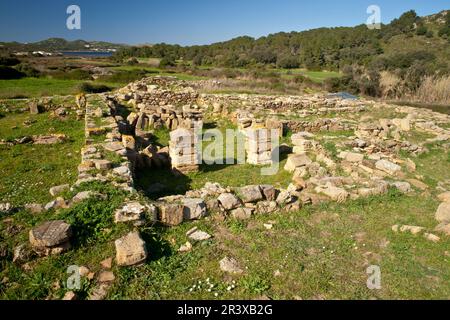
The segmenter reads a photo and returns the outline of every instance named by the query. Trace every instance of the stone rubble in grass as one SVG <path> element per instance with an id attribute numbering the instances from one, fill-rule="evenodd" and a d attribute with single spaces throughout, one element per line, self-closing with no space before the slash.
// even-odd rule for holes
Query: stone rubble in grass
<path id="1" fill-rule="evenodd" d="M 238 262 L 233 258 L 225 257 L 219 262 L 220 268 L 222 271 L 230 274 L 241 274 L 244 272 L 243 271 L 240 267 Z"/>

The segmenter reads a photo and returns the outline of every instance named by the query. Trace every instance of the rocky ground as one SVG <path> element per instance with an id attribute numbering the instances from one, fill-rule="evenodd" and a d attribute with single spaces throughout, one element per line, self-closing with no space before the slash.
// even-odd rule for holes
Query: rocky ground
<path id="1" fill-rule="evenodd" d="M 28 101 L 21 106 L 4 103 L 2 108 L 0 154 L 4 186 L 0 188 L 0 215 L 1 297 L 7 299 L 230 299 L 369 299 L 448 298 L 450 294 L 450 238 L 450 116 L 424 109 L 397 106 L 361 99 L 352 100 L 325 94 L 305 96 L 266 96 L 201 94 L 201 83 L 192 84 L 167 78 L 149 78 L 129 85 L 111 94 L 58 98 L 55 103 L 47 101 Z M 188 125 L 193 121 L 202 121 L 204 128 L 277 129 L 282 133 L 280 171 L 271 178 L 259 176 L 260 167 L 247 164 L 217 167 L 200 166 L 200 172 L 172 175 L 167 132 Z M 380 266 L 383 280 L 381 290 L 369 290 L 366 284 L 369 265 Z M 81 277 L 81 287 L 74 289 L 67 286 L 67 269 L 75 265 Z M 45 163 L 56 159 L 56 163 L 45 170 Z"/>

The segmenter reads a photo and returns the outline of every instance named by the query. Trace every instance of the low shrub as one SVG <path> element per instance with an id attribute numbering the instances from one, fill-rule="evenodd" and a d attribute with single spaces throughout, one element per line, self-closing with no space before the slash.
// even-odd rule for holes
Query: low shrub
<path id="1" fill-rule="evenodd" d="M 78 90 L 79 92 L 88 94 L 91 93 L 100 93 L 107 92 L 112 90 L 111 88 L 105 85 L 100 84 L 96 84 L 88 82 L 86 82 L 79 85 Z"/>
<path id="2" fill-rule="evenodd" d="M 19 79 L 25 77 L 25 74 L 13 68 L 6 66 L 0 66 L 0 79 L 4 80 Z"/>

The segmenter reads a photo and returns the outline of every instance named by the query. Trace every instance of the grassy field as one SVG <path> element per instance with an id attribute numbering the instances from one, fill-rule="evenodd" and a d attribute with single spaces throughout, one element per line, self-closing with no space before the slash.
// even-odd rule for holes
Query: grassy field
<path id="1" fill-rule="evenodd" d="M 79 86 L 86 81 L 78 80 L 61 80 L 46 78 L 24 78 L 17 80 L 0 80 L 0 99 L 23 98 L 40 97 L 44 96 L 63 95 L 72 95 L 80 93 Z M 109 83 L 97 83 L 105 85 L 111 88 L 118 88 L 121 84 Z"/>
<path id="2" fill-rule="evenodd" d="M 301 75 L 311 79 L 313 81 L 317 83 L 321 83 L 330 78 L 340 77 L 342 74 L 337 72 L 325 71 L 310 71 L 303 69 L 281 69 L 283 70 L 278 69 L 274 69 L 272 70 L 276 72 L 282 74 L 283 78 L 290 79 L 294 78 L 297 75 Z"/>
<path id="3" fill-rule="evenodd" d="M 70 118 L 63 120 L 52 118 L 47 114 L 32 115 L 26 114 L 12 114 L 0 119 L 0 138 L 11 141 L 25 136 L 52 134 L 65 134 L 68 138 L 67 142 L 54 145 L 33 145 L 29 144 L 10 146 L 0 144 L 0 170 L 1 174 L 0 181 L 0 196 L 1 202 L 10 202 L 14 205 L 21 205 L 34 202 L 45 203 L 51 200 L 49 188 L 56 185 L 75 182 L 77 175 L 77 167 L 79 163 L 80 149 L 84 143 L 83 122 Z M 33 122 L 30 126 L 24 126 L 25 121 Z"/>

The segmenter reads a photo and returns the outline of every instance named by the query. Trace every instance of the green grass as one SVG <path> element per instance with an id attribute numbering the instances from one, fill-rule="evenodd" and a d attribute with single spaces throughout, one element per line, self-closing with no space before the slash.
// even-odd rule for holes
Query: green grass
<path id="1" fill-rule="evenodd" d="M 154 257 L 141 268 L 119 269 L 119 278 L 108 298 L 114 299 L 255 299 L 263 295 L 276 299 L 422 299 L 445 299 L 450 294 L 448 258 L 442 255 L 450 243 L 447 239 L 436 245 L 419 236 L 396 234 L 391 231 L 391 226 L 398 223 L 419 224 L 430 228 L 434 225 L 433 214 L 437 204 L 433 201 L 391 193 L 384 196 L 355 201 L 343 205 L 329 204 L 303 209 L 299 212 L 259 216 L 236 227 L 235 223 L 226 224 L 210 219 L 183 225 L 175 228 L 159 230 L 160 234 L 157 238 L 159 249 L 154 249 Z M 177 248 L 186 241 L 185 232 L 195 225 L 215 236 L 212 240 L 195 245 L 192 252 L 185 254 L 176 253 Z M 220 271 L 218 262 L 225 256 L 235 257 L 246 271 L 243 275 L 230 277 Z M 370 264 L 380 265 L 382 273 L 382 290 L 373 292 L 366 287 L 366 269 Z M 216 286 L 209 292 L 204 284 L 208 278 Z M 270 231 L 264 230 L 263 223 L 274 222 L 274 229 Z M 201 281 L 200 289 L 189 290 Z M 230 291 L 226 288 L 234 283 L 236 288 Z M 273 275 L 276 270 L 281 271 L 279 276 Z"/>
<path id="2" fill-rule="evenodd" d="M 342 76 L 342 74 L 338 72 L 326 71 L 309 71 L 305 69 L 273 69 L 273 71 L 282 74 L 283 78 L 290 79 L 294 78 L 294 76 L 299 75 L 301 75 L 309 78 L 313 81 L 317 83 L 321 83 L 330 78 L 338 77 Z"/>
<path id="3" fill-rule="evenodd" d="M 34 202 L 44 203 L 50 200 L 49 188 L 53 186 L 75 182 L 77 175 L 77 167 L 80 161 L 79 154 L 81 148 L 84 143 L 83 121 L 77 121 L 72 118 L 65 120 L 51 119 L 48 113 L 39 115 L 19 114 L 12 114 L 0 119 L 0 137 L 7 140 L 11 140 L 25 136 L 55 133 L 67 134 L 69 140 L 65 143 L 53 145 L 33 145 L 29 144 L 12 146 L 0 145 L 0 182 L 0 198 L 4 201 L 19 205 Z M 23 122 L 27 120 L 37 121 L 29 127 L 24 126 Z"/>
<path id="4" fill-rule="evenodd" d="M 60 80 L 45 78 L 25 78 L 17 80 L 0 80 L 0 99 L 21 98 L 40 97 L 44 96 L 63 95 L 73 95 L 79 93 L 79 85 L 87 81 L 77 80 Z M 120 85 L 112 83 L 97 83 L 106 85 L 112 88 L 116 88 Z"/>

